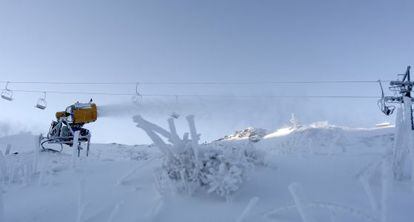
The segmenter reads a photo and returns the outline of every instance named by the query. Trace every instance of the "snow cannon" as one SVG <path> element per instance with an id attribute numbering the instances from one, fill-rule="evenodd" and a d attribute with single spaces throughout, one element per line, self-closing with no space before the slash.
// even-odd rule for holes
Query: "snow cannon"
<path id="1" fill-rule="evenodd" d="M 81 103 L 77 102 L 74 104 L 67 107 L 64 111 L 56 112 L 55 116 L 56 120 L 52 122 L 48 133 L 46 137 L 40 135 L 39 142 L 41 147 L 43 151 L 62 152 L 64 145 L 66 145 L 77 149 L 79 157 L 81 149 L 83 149 L 82 144 L 86 144 L 86 156 L 88 156 L 90 143 L 91 134 L 89 130 L 82 127 L 85 125 L 85 124 L 95 122 L 98 116 L 97 107 L 95 103 L 93 103 L 91 99 L 89 103 Z M 56 149 L 56 145 L 60 145 L 60 149 Z"/>

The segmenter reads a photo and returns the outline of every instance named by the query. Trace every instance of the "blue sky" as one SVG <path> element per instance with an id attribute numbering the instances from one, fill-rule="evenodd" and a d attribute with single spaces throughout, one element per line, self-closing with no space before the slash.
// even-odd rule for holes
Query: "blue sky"
<path id="1" fill-rule="evenodd" d="M 320 80 L 363 80 L 394 79 L 396 74 L 404 71 L 406 66 L 412 63 L 414 50 L 412 1 L 333 0 L 296 1 L 105 1 L 29 1 L 1 0 L 0 5 L 0 80 L 13 81 L 97 81 L 101 82 L 122 81 L 140 82 L 157 81 L 297 81 Z M 335 124 L 355 126 L 371 126 L 378 122 L 394 120 L 385 117 L 378 111 L 375 100 L 328 99 L 272 100 L 263 98 L 258 101 L 203 101 L 205 114 L 196 110 L 201 115 L 197 124 L 207 140 L 239 128 L 250 126 L 277 128 L 288 120 L 290 113 L 295 113 L 305 123 L 321 120 L 326 120 Z M 377 84 L 338 85 L 276 86 L 272 85 L 198 86 L 141 86 L 142 93 L 191 94 L 276 95 L 378 95 Z M 39 94 L 17 94 L 14 102 L 0 101 L 0 120 L 14 126 L 38 132 L 46 130 L 55 112 L 78 100 L 87 100 L 90 95 L 48 95 L 49 108 L 45 111 L 35 110 L 33 106 Z M 97 141 L 135 143 L 147 141 L 142 132 L 135 128 L 129 116 L 118 118 L 103 118 L 93 125 L 94 137 Z M 134 86 L 85 86 L 11 85 L 12 88 L 46 90 L 135 92 Z M 98 105 L 129 102 L 129 97 L 93 96 Z M 140 113 L 152 121 L 163 123 L 166 116 Z M 126 133 L 111 133 L 121 130 Z M 200 102 L 195 99 L 190 103 Z"/>

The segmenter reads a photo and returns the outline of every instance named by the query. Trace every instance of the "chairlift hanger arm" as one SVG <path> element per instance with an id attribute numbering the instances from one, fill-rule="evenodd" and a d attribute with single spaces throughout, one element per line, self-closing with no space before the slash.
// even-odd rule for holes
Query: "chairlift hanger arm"
<path id="1" fill-rule="evenodd" d="M 382 80 L 378 80 L 379 86 L 380 84 L 381 94 L 381 98 L 384 98 L 384 92 L 383 87 L 381 81 Z"/>
<path id="2" fill-rule="evenodd" d="M 411 66 L 408 66 L 405 74 L 404 75 L 403 80 L 401 81 L 405 81 L 407 79 L 408 82 L 410 82 L 410 72 Z"/>

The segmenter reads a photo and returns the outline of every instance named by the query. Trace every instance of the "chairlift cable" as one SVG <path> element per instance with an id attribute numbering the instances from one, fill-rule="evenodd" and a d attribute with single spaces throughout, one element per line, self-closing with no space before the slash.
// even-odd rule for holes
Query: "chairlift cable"
<path id="1" fill-rule="evenodd" d="M 203 82 L 199 81 L 173 82 L 150 82 L 152 81 L 144 82 L 139 82 L 140 85 L 263 85 L 298 84 L 343 84 L 366 83 L 378 83 L 378 80 L 318 80 L 314 81 L 253 81 L 249 82 L 233 81 L 221 81 L 223 82 L 215 81 L 209 81 Z M 78 82 L 40 81 L 0 81 L 0 83 L 19 84 L 55 85 L 135 85 L 137 84 L 136 80 L 135 82 Z M 390 80 L 381 80 L 385 83 L 390 82 Z"/>
<path id="2" fill-rule="evenodd" d="M 360 99 L 378 99 L 378 96 L 372 96 L 366 95 L 368 96 L 348 95 L 230 95 L 226 94 L 222 95 L 218 94 L 141 94 L 141 96 L 146 97 L 171 97 L 175 98 L 180 97 L 210 97 L 233 98 L 348 98 L 353 99 L 351 98 Z M 133 96 L 137 94 L 133 93 L 121 93 L 99 92 L 91 92 L 69 91 L 53 91 L 31 90 L 13 90 L 14 92 L 27 93 L 44 93 L 51 94 L 82 95 L 92 95 L 115 96 Z"/>

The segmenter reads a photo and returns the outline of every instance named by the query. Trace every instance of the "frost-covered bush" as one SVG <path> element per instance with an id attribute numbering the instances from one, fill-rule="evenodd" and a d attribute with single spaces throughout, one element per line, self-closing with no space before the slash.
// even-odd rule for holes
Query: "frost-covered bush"
<path id="1" fill-rule="evenodd" d="M 218 146 L 213 144 L 202 149 L 200 153 L 200 160 L 202 164 L 201 171 L 201 185 L 208 188 L 208 192 L 210 193 L 214 192 L 220 196 L 227 197 L 239 189 L 246 178 L 246 173 L 256 165 L 263 163 L 263 156 L 258 153 L 252 146 L 241 145 L 235 146 Z"/>
<path id="2" fill-rule="evenodd" d="M 149 136 L 164 155 L 162 166 L 156 170 L 156 186 L 161 193 L 171 192 L 170 191 L 189 194 L 192 194 L 197 191 L 203 191 L 223 197 L 228 198 L 241 187 L 246 178 L 247 172 L 256 165 L 263 163 L 263 156 L 249 144 L 214 143 L 206 144 L 199 144 L 199 135 L 196 130 L 193 116 L 187 116 L 187 121 L 190 129 L 190 133 L 185 133 L 181 139 L 176 132 L 174 121 L 172 118 L 168 120 L 170 132 L 156 125 L 145 120 L 140 116 L 135 116 L 134 120 Z M 167 139 L 168 143 L 164 142 L 160 135 Z M 188 136 L 191 135 L 191 140 Z"/>

